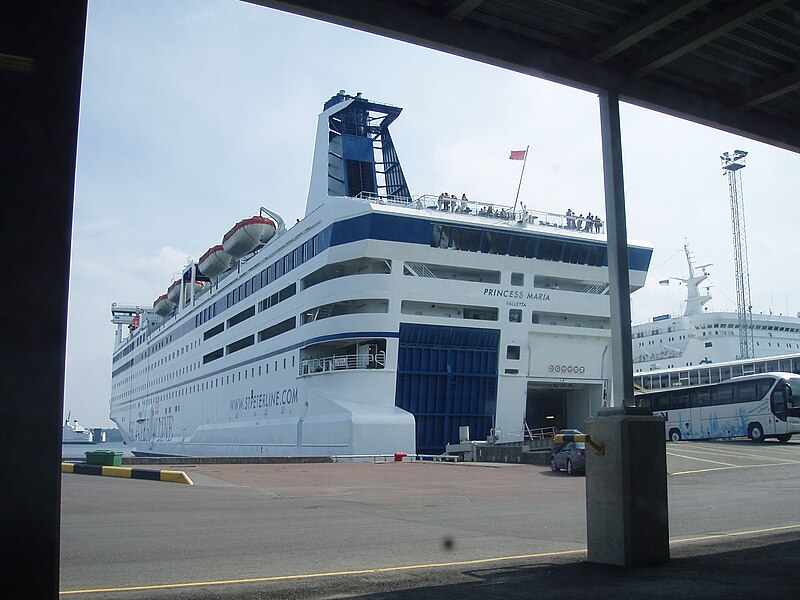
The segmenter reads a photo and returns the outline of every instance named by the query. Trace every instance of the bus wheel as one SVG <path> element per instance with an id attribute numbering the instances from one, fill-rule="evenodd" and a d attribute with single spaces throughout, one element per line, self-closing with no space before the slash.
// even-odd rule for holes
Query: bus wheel
<path id="1" fill-rule="evenodd" d="M 782 434 L 777 436 L 777 438 L 778 442 L 782 443 L 786 443 L 792 438 L 792 434 Z"/>
<path id="2" fill-rule="evenodd" d="M 671 429 L 669 434 L 669 438 L 671 442 L 677 442 L 681 440 L 681 434 L 679 430 L 677 429 Z"/>
<path id="3" fill-rule="evenodd" d="M 749 426 L 748 435 L 751 440 L 755 442 L 764 442 L 763 429 L 760 423 L 754 423 Z"/>

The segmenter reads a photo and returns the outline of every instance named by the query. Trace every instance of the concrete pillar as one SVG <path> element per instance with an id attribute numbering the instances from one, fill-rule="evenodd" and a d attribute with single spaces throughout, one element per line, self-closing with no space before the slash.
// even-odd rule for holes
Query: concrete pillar
<path id="1" fill-rule="evenodd" d="M 607 236 L 611 330 L 611 357 L 613 402 L 615 406 L 633 406 L 633 373 L 629 269 L 625 204 L 619 99 L 616 94 L 606 91 L 599 94 Z"/>
<path id="2" fill-rule="evenodd" d="M 664 421 L 652 415 L 649 409 L 633 407 L 614 407 L 600 410 L 598 416 L 585 420 L 586 432 L 594 442 L 604 447 L 604 456 L 597 455 L 587 444 L 586 489 L 588 561 L 619 566 L 639 566 L 669 561 L 669 539 L 666 470 L 666 455 Z"/>

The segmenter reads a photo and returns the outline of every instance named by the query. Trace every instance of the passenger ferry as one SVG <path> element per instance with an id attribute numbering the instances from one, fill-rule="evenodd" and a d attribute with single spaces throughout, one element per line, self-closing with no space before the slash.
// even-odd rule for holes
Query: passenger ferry
<path id="1" fill-rule="evenodd" d="M 689 246 L 684 244 L 684 251 L 688 265 L 688 278 L 671 278 L 687 286 L 687 296 L 683 315 L 662 315 L 654 317 L 650 322 L 632 326 L 633 361 L 635 373 L 685 368 L 694 366 L 768 357 L 800 352 L 800 312 L 797 317 L 769 314 L 752 314 L 750 326 L 752 351 L 749 357 L 741 356 L 739 335 L 740 329 L 738 312 L 706 311 L 704 307 L 712 298 L 706 287 L 706 293 L 701 292 L 700 286 L 709 276 L 708 265 L 701 265 L 695 268 Z"/>
<path id="2" fill-rule="evenodd" d="M 340 92 L 327 101 L 319 118 L 305 217 L 289 229 L 278 215 L 266 208 L 237 223 L 196 262 L 192 261 L 152 306 L 112 305 L 112 322 L 117 325 L 113 356 L 110 416 L 137 455 L 242 456 L 309 456 L 443 453 L 447 443 L 459 441 L 459 427 L 468 427 L 471 439 L 522 440 L 527 430 L 542 427 L 578 427 L 611 397 L 610 316 L 607 240 L 601 227 L 578 230 L 566 215 L 528 210 L 440 194 L 411 196 L 389 129 L 402 109 Z M 631 292 L 644 285 L 653 247 L 643 242 L 629 242 Z"/>

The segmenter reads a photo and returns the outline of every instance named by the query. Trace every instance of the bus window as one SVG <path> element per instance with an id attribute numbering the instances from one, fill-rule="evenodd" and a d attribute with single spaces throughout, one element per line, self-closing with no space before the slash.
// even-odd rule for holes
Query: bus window
<path id="1" fill-rule="evenodd" d="M 786 421 L 787 413 L 787 390 L 785 386 L 776 386 L 776 387 L 772 394 L 772 410 L 776 417 L 782 421 Z"/>
<path id="2" fill-rule="evenodd" d="M 669 408 L 669 393 L 660 393 L 651 399 L 651 410 L 658 411 L 667 411 Z"/>
<path id="3" fill-rule="evenodd" d="M 756 394 L 758 399 L 762 399 L 768 394 L 769 390 L 773 383 L 773 380 L 769 379 L 760 379 L 756 381 Z"/>
<path id="4" fill-rule="evenodd" d="M 700 389 L 695 391 L 692 400 L 692 406 L 699 407 L 704 407 L 709 405 L 709 399 L 710 393 L 708 389 Z"/>
<path id="5" fill-rule="evenodd" d="M 756 398 L 756 386 L 755 382 L 740 382 L 735 388 L 735 402 L 741 403 L 748 402 L 752 402 L 760 398 Z"/>
<path id="6" fill-rule="evenodd" d="M 671 410 L 681 409 L 689 407 L 689 392 L 681 390 L 682 391 L 675 391 L 670 394 L 670 399 L 669 406 Z"/>
<path id="7" fill-rule="evenodd" d="M 711 405 L 719 405 L 732 403 L 733 399 L 733 388 L 729 385 L 721 385 L 712 390 L 711 395 Z"/>

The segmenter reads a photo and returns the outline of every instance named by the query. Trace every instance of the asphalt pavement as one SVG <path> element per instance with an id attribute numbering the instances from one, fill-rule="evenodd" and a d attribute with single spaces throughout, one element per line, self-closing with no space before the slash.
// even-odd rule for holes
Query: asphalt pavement
<path id="1" fill-rule="evenodd" d="M 793 569 L 800 565 L 800 513 L 796 509 L 800 480 L 800 443 L 758 445 L 744 442 L 668 443 L 671 561 L 632 569 L 587 563 L 584 479 L 529 465 L 383 463 L 280 465 L 181 465 L 196 485 L 73 475 L 63 475 L 62 546 L 62 594 L 97 598 L 547 598 L 578 594 L 593 598 L 757 598 L 778 595 L 798 597 Z"/>

